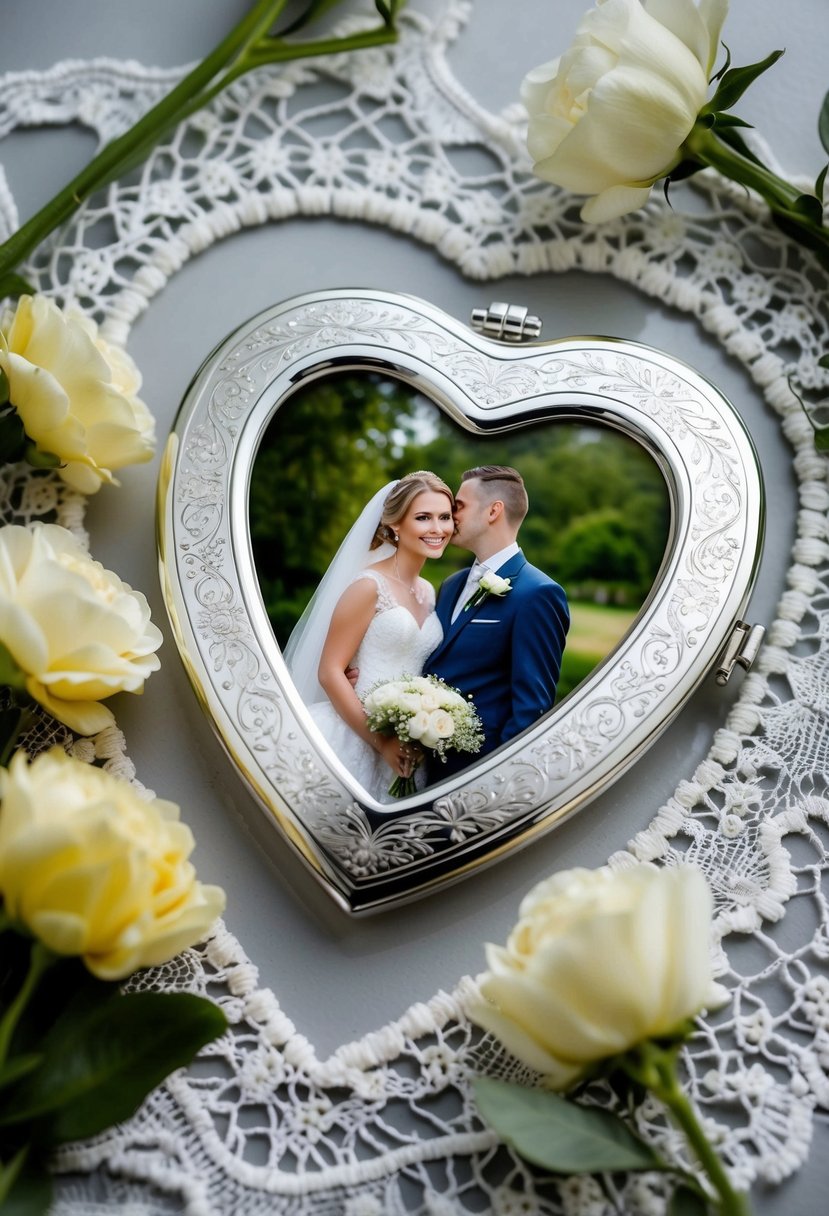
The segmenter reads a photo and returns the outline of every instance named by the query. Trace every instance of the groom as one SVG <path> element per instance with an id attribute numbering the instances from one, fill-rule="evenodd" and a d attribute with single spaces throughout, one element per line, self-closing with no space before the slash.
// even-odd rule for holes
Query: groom
<path id="1" fill-rule="evenodd" d="M 521 474 L 508 466 L 481 466 L 465 471 L 455 502 L 453 543 L 474 553 L 476 563 L 446 579 L 438 594 L 436 609 L 445 634 L 442 641 L 423 666 L 425 673 L 434 674 L 472 698 L 483 723 L 485 738 L 481 752 L 474 756 L 450 752 L 446 764 L 435 764 L 429 779 L 436 781 L 457 772 L 521 732 L 553 707 L 566 635 L 570 621 L 566 597 L 562 587 L 527 561 L 515 538 L 529 506 Z M 498 575 L 489 593 L 480 588 L 481 577 L 488 581 L 488 571 Z M 507 588 L 497 580 L 509 580 Z"/>

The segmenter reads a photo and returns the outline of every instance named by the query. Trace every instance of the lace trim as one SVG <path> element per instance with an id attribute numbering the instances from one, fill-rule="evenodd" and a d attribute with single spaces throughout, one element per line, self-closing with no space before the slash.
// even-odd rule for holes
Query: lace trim
<path id="1" fill-rule="evenodd" d="M 375 609 L 375 616 L 390 609 L 399 606 L 399 602 L 394 598 L 386 580 L 379 572 L 371 569 L 363 569 L 352 579 L 352 583 L 367 579 L 373 582 L 376 588 L 377 594 Z"/>
<path id="2" fill-rule="evenodd" d="M 352 579 L 352 583 L 367 578 L 371 579 L 377 587 L 377 602 L 375 610 L 375 615 L 395 607 L 403 607 L 410 611 L 406 602 L 395 597 L 390 587 L 388 578 L 379 571 L 368 568 L 360 572 Z M 434 589 L 428 581 L 420 577 L 417 581 L 424 598 L 417 601 L 421 606 L 425 605 L 434 608 L 436 598 Z"/>
<path id="3" fill-rule="evenodd" d="M 80 301 L 114 340 L 125 340 L 131 323 L 186 260 L 238 228 L 304 213 L 358 218 L 413 235 L 474 278 L 573 270 L 608 274 L 694 317 L 745 367 L 774 410 L 792 450 L 801 503 L 793 561 L 766 648 L 706 759 L 612 865 L 648 858 L 675 865 L 690 857 L 702 865 L 715 891 L 717 970 L 735 994 L 728 1014 L 702 1026 L 685 1055 L 689 1088 L 737 1181 L 779 1181 L 804 1163 L 817 1109 L 829 1107 L 829 908 L 826 897 L 829 743 L 829 560 L 826 469 L 789 380 L 814 400 L 826 392 L 827 376 L 816 360 L 829 346 L 826 275 L 801 263 L 797 250 L 767 223 L 763 209 L 709 172 L 695 179 L 704 207 L 683 212 L 654 198 L 643 212 L 594 230 L 578 223 L 578 202 L 532 178 L 522 142 L 522 111 L 489 116 L 452 80 L 443 52 L 470 9 L 455 1 L 433 24 L 409 12 L 397 47 L 260 72 L 241 80 L 152 157 L 141 177 L 112 187 L 39 251 L 25 273 L 43 292 Z M 477 1121 L 467 1086 L 470 1072 L 519 1077 L 522 1070 L 486 1038 L 479 1040 L 462 1013 L 473 981 L 409 1009 L 402 1019 L 320 1060 L 268 991 L 236 940 L 222 927 L 209 942 L 138 982 L 217 994 L 233 1031 L 154 1093 L 134 1119 L 93 1142 L 64 1149 L 57 1159 L 61 1170 L 107 1170 L 109 1191 L 153 1212 L 175 1195 L 192 1211 L 362 1216 L 415 1211 L 433 1216 L 484 1208 L 497 1214 L 663 1212 L 667 1182 L 650 1176 L 599 1189 L 591 1180 L 546 1181 L 496 1144 Z M 98 60 L 5 76 L 0 94 L 0 131 L 42 122 L 84 122 L 105 140 L 134 120 L 178 74 Z M 22 476 L 4 506 L 28 520 L 41 514 L 31 504 L 53 492 L 80 529 L 81 506 L 36 476 Z M 636 1115 L 669 1157 L 682 1156 L 682 1143 L 648 1103 Z M 92 1212 L 94 1185 L 73 1181 L 58 1203 L 59 1216 Z M 0 179 L 0 225 L 9 232 L 18 220 L 5 179 Z M 744 966 L 740 946 L 748 937 L 766 956 L 762 967 Z M 465 148 L 486 149 L 487 170 L 466 169 Z M 305 89 L 321 79 L 338 86 L 330 103 Z M 96 740 L 76 744 L 87 758 L 110 745 Z M 355 114 L 367 139 L 352 140 Z M 795 902 L 809 914 L 790 916 Z"/>

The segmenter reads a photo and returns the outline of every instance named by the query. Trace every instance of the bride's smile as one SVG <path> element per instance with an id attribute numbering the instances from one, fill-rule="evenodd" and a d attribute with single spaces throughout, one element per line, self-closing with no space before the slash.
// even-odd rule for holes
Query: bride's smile
<path id="1" fill-rule="evenodd" d="M 415 564 L 422 561 L 424 553 L 430 557 L 438 557 L 442 554 L 453 534 L 454 524 L 450 503 L 445 494 L 432 491 L 424 491 L 416 496 L 406 514 L 396 527 L 397 541 L 397 555 L 402 565 L 406 563 L 406 558 L 410 556 Z"/>

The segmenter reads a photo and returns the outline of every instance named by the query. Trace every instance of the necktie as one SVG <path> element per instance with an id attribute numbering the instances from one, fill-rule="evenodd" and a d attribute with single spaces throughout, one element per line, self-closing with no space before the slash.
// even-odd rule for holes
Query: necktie
<path id="1" fill-rule="evenodd" d="M 466 583 L 462 591 L 457 600 L 453 611 L 451 620 L 454 621 L 463 609 L 464 606 L 477 589 L 481 579 L 488 568 L 486 564 L 476 561 L 470 569 Z"/>

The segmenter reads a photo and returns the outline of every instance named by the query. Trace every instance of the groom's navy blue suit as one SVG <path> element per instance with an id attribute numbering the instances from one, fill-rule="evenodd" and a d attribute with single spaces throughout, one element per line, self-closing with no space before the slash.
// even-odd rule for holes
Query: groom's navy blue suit
<path id="1" fill-rule="evenodd" d="M 458 596 L 464 593 L 468 575 L 468 568 L 449 577 L 440 588 L 436 608 L 445 635 L 424 666 L 424 672 L 436 675 L 472 698 L 483 723 L 485 739 L 478 757 L 450 752 L 446 764 L 433 764 L 430 779 L 436 781 L 460 770 L 524 730 L 553 706 L 570 616 L 563 588 L 528 561 L 520 550 L 496 571 L 499 577 L 511 579 L 511 590 L 501 597 L 490 594 L 472 609 L 462 610 L 453 622 L 451 618 Z"/>

